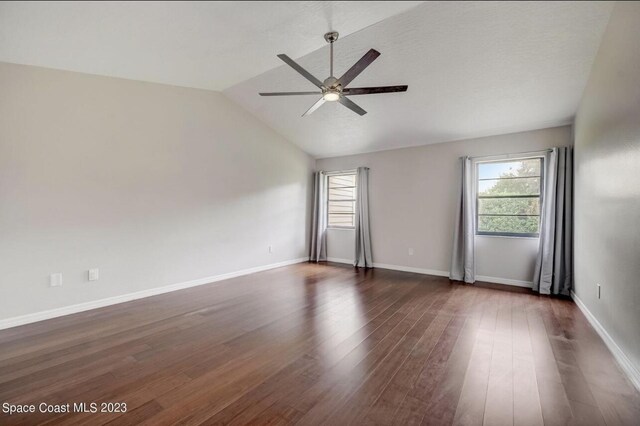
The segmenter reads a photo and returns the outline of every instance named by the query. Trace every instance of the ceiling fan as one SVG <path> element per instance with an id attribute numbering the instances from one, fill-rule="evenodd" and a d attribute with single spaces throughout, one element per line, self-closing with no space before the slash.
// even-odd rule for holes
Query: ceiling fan
<path id="1" fill-rule="evenodd" d="M 377 87 L 355 88 L 347 88 L 348 84 L 354 79 L 381 54 L 374 49 L 370 49 L 364 56 L 339 78 L 333 77 L 333 44 L 338 38 L 338 32 L 333 31 L 325 34 L 324 38 L 330 45 L 330 76 L 323 81 L 319 80 L 286 55 L 282 54 L 276 55 L 282 60 L 320 89 L 322 91 L 304 92 L 278 92 L 258 93 L 262 96 L 319 95 L 323 96 L 307 110 L 302 116 L 307 116 L 316 110 L 326 102 L 337 101 L 348 108 L 360 115 L 366 114 L 366 111 L 346 97 L 348 96 L 385 93 L 400 92 L 405 92 L 409 86 L 404 85 Z"/>

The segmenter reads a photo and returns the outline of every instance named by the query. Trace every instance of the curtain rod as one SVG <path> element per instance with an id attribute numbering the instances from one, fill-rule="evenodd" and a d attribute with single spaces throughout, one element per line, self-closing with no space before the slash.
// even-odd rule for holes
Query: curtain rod
<path id="1" fill-rule="evenodd" d="M 546 149 L 533 151 L 519 152 L 514 153 L 498 154 L 489 155 L 477 156 L 471 156 L 467 158 L 474 159 L 484 158 L 501 157 L 506 157 L 508 158 L 512 156 L 530 155 L 535 154 L 546 152 L 551 152 L 554 150 L 550 148 L 551 149 Z"/>

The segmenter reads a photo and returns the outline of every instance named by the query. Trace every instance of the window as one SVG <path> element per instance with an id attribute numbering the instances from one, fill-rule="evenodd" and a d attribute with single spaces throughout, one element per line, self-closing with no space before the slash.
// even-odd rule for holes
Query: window
<path id="1" fill-rule="evenodd" d="M 541 204 L 543 159 L 539 157 L 520 159 L 512 159 L 500 161 L 481 161 L 477 162 L 476 174 L 477 178 L 477 215 L 476 222 L 478 235 L 491 235 L 537 237 L 539 233 Z"/>
<path id="2" fill-rule="evenodd" d="M 355 211 L 356 189 L 356 176 L 353 172 L 348 174 L 337 174 L 328 176 L 328 227 L 337 228 L 353 228 L 355 225 Z"/>

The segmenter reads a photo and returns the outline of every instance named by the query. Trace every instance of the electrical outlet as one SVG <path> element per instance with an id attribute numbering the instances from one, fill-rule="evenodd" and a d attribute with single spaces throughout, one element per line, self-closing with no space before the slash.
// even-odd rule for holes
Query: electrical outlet
<path id="1" fill-rule="evenodd" d="M 50 276 L 50 287 L 55 287 L 62 286 L 62 273 L 52 273 Z"/>
<path id="2" fill-rule="evenodd" d="M 597 288 L 597 298 L 600 299 L 601 297 L 601 288 L 600 284 L 596 284 Z"/>
<path id="3" fill-rule="evenodd" d="M 269 253 L 273 253 L 273 247 L 270 245 L 268 248 Z"/>
<path id="4" fill-rule="evenodd" d="M 413 256 L 414 254 L 414 250 L 413 248 L 409 248 L 408 250 L 408 254 L 409 256 Z"/>
<path id="5" fill-rule="evenodd" d="M 88 280 L 91 281 L 95 281 L 99 279 L 99 269 L 97 268 L 93 268 L 95 269 L 90 269 L 88 272 Z"/>

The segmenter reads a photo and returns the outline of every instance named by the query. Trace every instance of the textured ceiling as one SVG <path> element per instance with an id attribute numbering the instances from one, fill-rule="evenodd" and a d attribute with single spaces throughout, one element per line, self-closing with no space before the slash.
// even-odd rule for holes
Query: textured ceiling
<path id="1" fill-rule="evenodd" d="M 337 103 L 327 103 L 310 116 L 302 118 L 301 114 L 317 100 L 314 96 L 278 98 L 257 96 L 259 91 L 313 91 L 313 86 L 285 64 L 223 91 L 227 96 L 242 105 L 283 135 L 317 158 L 419 145 L 548 127 L 570 123 L 576 111 L 613 4 L 604 2 L 428 2 L 341 39 L 335 44 L 336 58 L 335 76 L 339 76 L 371 47 L 383 54 L 352 83 L 351 87 L 409 84 L 408 93 L 359 96 L 350 98 L 369 112 L 362 118 Z M 300 58 L 298 62 L 323 81 L 328 74 L 328 50 L 326 46 Z M 273 45 L 271 54 L 285 53 L 294 58 L 299 57 L 283 45 Z"/>
<path id="2" fill-rule="evenodd" d="M 34 65 L 183 86 L 219 90 L 315 157 L 328 157 L 527 130 L 570 123 L 576 111 L 613 3 L 599 2 L 268 2 L 0 2 L 0 61 Z M 355 86 L 409 84 L 408 93 L 352 97 L 369 113 L 361 118 L 337 103 L 328 103 L 305 119 L 300 115 L 315 102 L 316 97 L 259 98 L 258 91 L 313 90 L 313 86 L 275 56 L 279 53 L 289 54 L 322 80 L 328 75 L 328 48 L 321 35 L 332 28 L 342 34 L 335 46 L 337 77 L 372 47 L 383 54 L 350 85 Z"/>
<path id="3" fill-rule="evenodd" d="M 32 65 L 190 87 L 220 90 L 280 65 L 274 51 L 285 51 L 294 57 L 301 56 L 323 46 L 322 34 L 333 28 L 338 28 L 346 35 L 415 6 L 421 2 L 332 2 L 328 1 L 290 2 L 195 2 L 180 1 L 176 2 L 0 2 L 0 61 Z"/>

